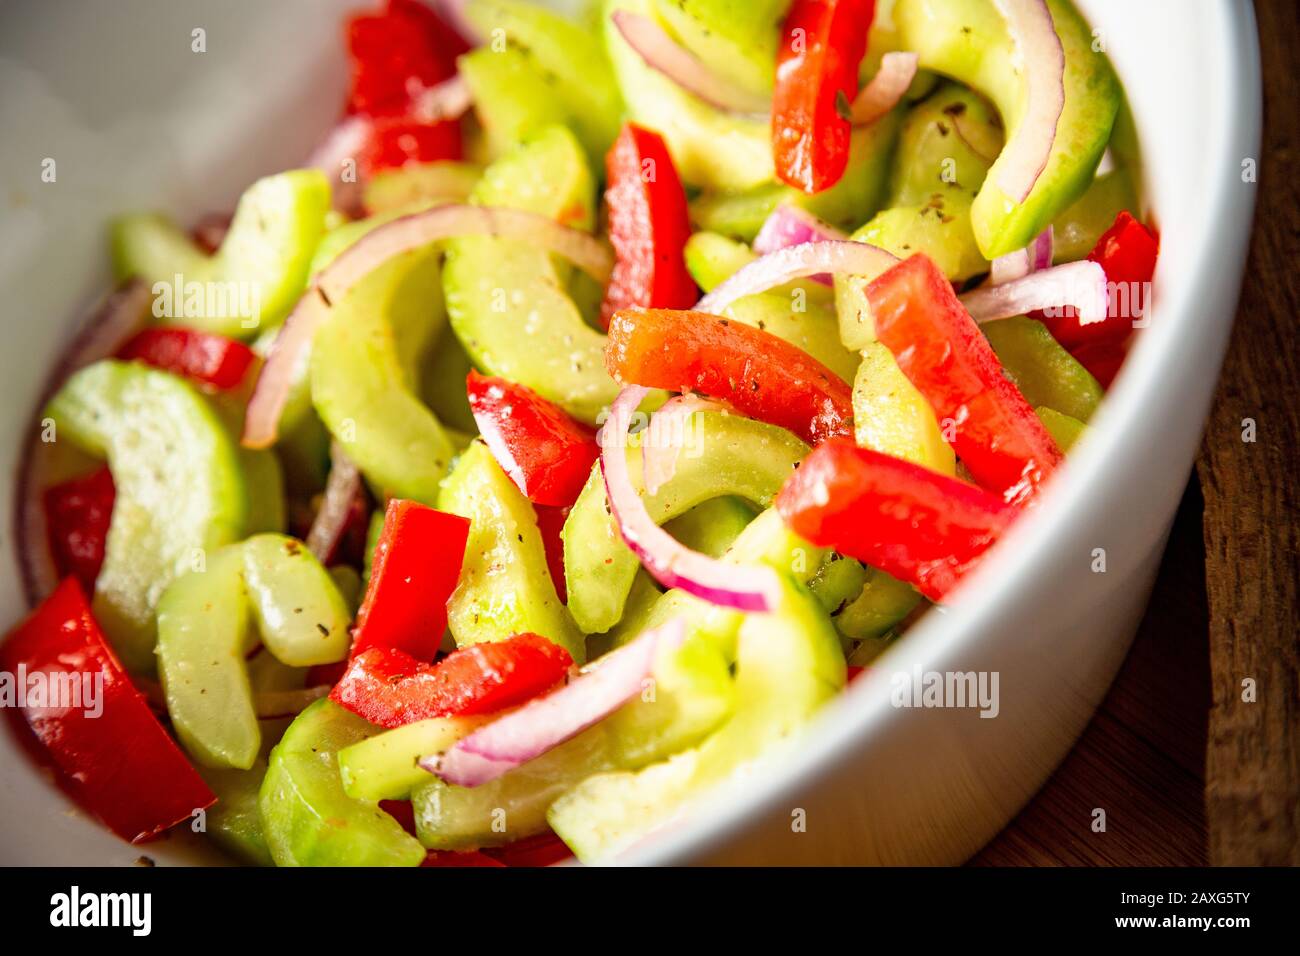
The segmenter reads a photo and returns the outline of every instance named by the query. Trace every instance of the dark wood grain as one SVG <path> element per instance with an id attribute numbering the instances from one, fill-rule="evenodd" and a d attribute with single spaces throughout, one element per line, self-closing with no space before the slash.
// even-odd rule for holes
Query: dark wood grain
<path id="1" fill-rule="evenodd" d="M 1198 465 L 1206 502 L 1204 528 L 1207 565 L 1213 700 L 1209 723 L 1206 799 L 1211 862 L 1218 864 L 1300 864 L 1300 446 L 1300 349 L 1297 345 L 1297 316 L 1300 312 L 1300 187 L 1296 162 L 1300 138 L 1300 78 L 1296 71 L 1300 8 L 1293 0 L 1262 0 L 1257 5 L 1265 79 L 1265 123 L 1251 259 L 1232 343 Z M 1255 441 L 1242 440 L 1246 420 L 1254 421 Z M 1244 681 L 1254 682 L 1255 700 L 1244 699 Z"/>
<path id="2" fill-rule="evenodd" d="M 1300 310 L 1300 75 L 1300 6 L 1292 0 L 1258 0 L 1265 91 L 1265 126 L 1251 254 L 1231 346 L 1198 463 L 1198 474 L 1182 503 L 1147 615 L 1116 683 L 1072 754 L 1025 810 L 972 861 L 976 865 L 1079 865 L 1300 864 L 1300 446 L 1300 354 L 1296 323 Z M 1093 833 L 1089 827 L 1094 806 L 1107 809 L 1107 833 Z M 1242 441 L 1243 419 L 1255 420 L 1256 442 Z M 1255 681 L 1256 701 L 1242 700 L 1243 679 Z"/>
<path id="3" fill-rule="evenodd" d="M 1124 666 L 1094 719 L 1070 755 L 1026 809 L 972 861 L 972 865 L 1203 865 L 1208 859 L 1203 797 L 1206 720 L 1210 701 L 1201 491 L 1194 480 L 1182 501 L 1148 609 Z M 1091 829 L 1093 809 L 1106 810 L 1106 831 L 1098 834 Z"/>

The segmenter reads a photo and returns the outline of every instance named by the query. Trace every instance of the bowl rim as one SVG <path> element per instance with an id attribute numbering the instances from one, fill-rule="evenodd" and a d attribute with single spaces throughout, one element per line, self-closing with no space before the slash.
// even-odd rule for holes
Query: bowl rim
<path id="1" fill-rule="evenodd" d="M 1165 383 L 1160 370 L 1177 366 L 1181 356 L 1216 348 L 1215 369 L 1221 361 L 1232 322 L 1253 219 L 1254 191 L 1246 202 L 1232 192 L 1232 176 L 1219 176 L 1206 200 L 1205 222 L 1216 224 L 1194 237 L 1190 274 L 1207 278 L 1163 288 L 1157 278 L 1164 322 L 1153 322 L 1137 336 L 1116 383 L 1099 409 L 1097 424 L 1071 456 L 1071 466 L 1050 488 L 1034 521 L 1022 521 L 970 580 L 970 590 L 964 590 L 960 614 L 929 613 L 891 651 L 891 672 L 922 668 L 979 639 L 1010 604 L 1047 584 L 1046 556 L 1053 543 L 1095 513 L 1106 493 L 1100 482 L 1125 443 L 1131 441 Z M 822 709 L 799 739 L 800 747 L 782 750 L 780 765 L 763 767 L 768 779 L 759 785 L 752 775 L 720 785 L 691 814 L 614 861 L 629 865 L 678 865 L 706 855 L 738 836 L 747 824 L 768 814 L 800 790 L 826 778 L 853 743 L 888 732 L 891 714 L 887 675 L 868 671 Z M 1184 16 L 1205 16 L 1199 35 L 1212 38 L 1214 81 L 1226 91 L 1214 113 L 1205 115 L 1205 142 L 1212 153 L 1208 168 L 1216 171 L 1238 166 L 1243 156 L 1258 156 L 1262 122 L 1261 68 L 1255 14 L 1251 4 L 1203 3 L 1199 11 L 1186 10 Z M 1209 318 L 1204 335 L 1180 335 L 1190 316 L 1215 299 L 1200 286 L 1232 275 L 1230 297 L 1221 315 Z M 1081 8 L 1098 0 L 1076 0 Z"/>

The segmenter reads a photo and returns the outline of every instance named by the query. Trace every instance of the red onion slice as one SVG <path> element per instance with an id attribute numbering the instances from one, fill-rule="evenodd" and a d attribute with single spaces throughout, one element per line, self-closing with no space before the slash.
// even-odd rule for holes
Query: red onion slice
<path id="1" fill-rule="evenodd" d="M 682 618 L 674 618 L 661 627 L 643 632 L 638 638 L 595 661 L 567 685 L 535 699 L 466 736 L 442 754 L 422 757 L 418 764 L 451 785 L 466 787 L 483 785 L 545 753 L 603 719 L 641 693 L 646 680 L 652 676 L 659 648 L 679 646 L 686 636 Z"/>
<path id="2" fill-rule="evenodd" d="M 93 362 L 114 355 L 127 341 L 147 324 L 153 295 L 150 287 L 136 277 L 117 289 L 93 313 L 62 355 L 43 387 L 38 404 L 38 413 L 28 434 L 19 467 L 15 501 L 15 543 L 25 597 L 30 606 L 35 606 L 57 586 L 59 577 L 50 552 L 43 494 L 49 483 L 49 445 L 40 440 L 39 410 L 44 407 L 67 378 Z"/>
<path id="3" fill-rule="evenodd" d="M 374 229 L 342 253 L 316 277 L 284 323 L 261 370 L 245 416 L 242 443 L 249 448 L 267 448 L 277 437 L 278 423 L 292 383 L 294 369 L 330 308 L 364 277 L 390 259 L 405 252 L 453 237 L 475 235 L 518 240 L 563 256 L 603 284 L 614 265 L 611 250 L 597 238 L 546 217 L 512 209 L 454 204 L 437 207 L 394 220 Z"/>
<path id="4" fill-rule="evenodd" d="M 851 105 L 851 120 L 854 125 L 861 126 L 870 124 L 886 114 L 897 105 L 912 83 L 917 71 L 919 58 L 917 52 L 894 52 L 884 53 L 878 71 L 868 84 L 861 89 Z"/>
<path id="5" fill-rule="evenodd" d="M 305 542 L 308 549 L 322 564 L 326 564 L 333 555 L 350 516 L 353 503 L 361 490 L 360 474 L 355 464 L 343 451 L 339 443 L 335 440 L 330 447 L 330 459 L 331 465 L 320 507 L 314 518 Z"/>
<path id="6" fill-rule="evenodd" d="M 691 394 L 672 397 L 653 414 L 641 439 L 643 479 L 647 494 L 654 495 L 674 475 L 679 455 L 686 445 L 686 430 L 692 415 L 699 411 L 727 411 L 727 405 Z"/>
<path id="7" fill-rule="evenodd" d="M 789 247 L 767 254 L 743 267 L 697 303 L 695 310 L 717 314 L 738 299 L 759 293 L 794 280 L 824 273 L 877 276 L 897 263 L 899 258 L 876 246 L 852 240 L 823 240 Z"/>
<path id="8" fill-rule="evenodd" d="M 1015 49 L 1019 70 L 1027 85 L 1028 96 L 1024 115 L 1004 149 L 999 161 L 998 187 L 1017 204 L 1025 200 L 1047 164 L 1055 140 L 1058 123 L 1064 106 L 1064 51 L 1045 0 L 993 0 L 1006 22 Z"/>
<path id="9" fill-rule="evenodd" d="M 797 206 L 781 203 L 764 222 L 753 243 L 754 251 L 764 255 L 785 248 L 811 242 L 833 240 L 847 240 L 847 235 Z M 828 285 L 832 285 L 832 276 L 823 273 L 811 276 L 815 281 Z"/>
<path id="10" fill-rule="evenodd" d="M 602 446 L 601 465 L 611 511 L 623 539 L 653 577 L 667 588 L 678 588 L 716 605 L 746 611 L 768 611 L 773 604 L 779 583 L 773 570 L 762 566 L 741 566 L 723 563 L 683 546 L 651 519 L 639 494 L 632 484 L 628 472 L 626 450 L 630 417 L 650 390 L 633 384 L 624 388 L 614 403 L 598 437 Z"/>
<path id="11" fill-rule="evenodd" d="M 742 114 L 762 119 L 769 115 L 771 106 L 769 98 L 749 92 L 716 75 L 690 52 L 679 45 L 653 18 L 626 10 L 615 10 L 610 17 L 625 40 L 647 65 L 710 106 L 729 113 Z"/>
<path id="12" fill-rule="evenodd" d="M 359 214 L 362 208 L 362 191 L 364 184 L 360 167 L 361 157 L 371 137 L 371 123 L 365 116 L 353 115 L 341 120 L 307 158 L 305 166 L 325 172 L 331 186 L 335 208 L 350 215 Z M 350 168 L 350 179 L 343 178 Z"/>
<path id="13" fill-rule="evenodd" d="M 1084 325 L 1104 321 L 1107 315 L 1108 293 L 1106 274 L 1098 263 L 1082 260 L 1039 271 L 1001 285 L 983 287 L 960 296 L 962 303 L 977 322 L 986 322 L 1042 310 L 1057 315 L 1064 307 L 1072 307 L 1077 311 L 1079 324 Z"/>
<path id="14" fill-rule="evenodd" d="M 412 111 L 413 118 L 430 123 L 458 119 L 467 112 L 472 104 L 472 96 L 469 86 L 459 73 L 435 86 L 423 88 L 415 98 Z"/>
<path id="15" fill-rule="evenodd" d="M 991 264 L 989 284 L 996 286 L 1021 278 L 1033 272 L 1040 271 L 1051 267 L 1054 248 L 1054 229 L 1050 226 L 1038 235 L 1028 247 L 996 258 Z"/>

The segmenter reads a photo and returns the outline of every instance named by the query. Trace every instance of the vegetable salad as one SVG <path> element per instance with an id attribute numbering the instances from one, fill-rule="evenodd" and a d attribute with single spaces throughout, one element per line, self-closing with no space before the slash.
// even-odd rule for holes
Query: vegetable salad
<path id="1" fill-rule="evenodd" d="M 959 603 L 967 578 L 1009 527 L 1038 505 L 1105 395 L 1148 304 L 1159 239 L 1140 214 L 1119 80 L 1070 0 L 605 0 L 572 19 L 522 0 L 390 0 L 351 15 L 343 30 L 352 84 L 341 117 L 301 168 L 271 173 L 191 229 L 149 212 L 115 220 L 109 249 L 120 284 L 69 348 L 36 415 L 19 477 L 18 550 L 33 611 L 0 645 L 1 688 L 80 803 L 124 839 L 141 842 L 193 821 L 236 858 L 262 865 L 492 866 L 611 861 L 693 811 L 718 783 L 796 743 L 809 720 L 933 604 Z M 101 689 L 93 711 L 57 697 L 82 679 Z"/>

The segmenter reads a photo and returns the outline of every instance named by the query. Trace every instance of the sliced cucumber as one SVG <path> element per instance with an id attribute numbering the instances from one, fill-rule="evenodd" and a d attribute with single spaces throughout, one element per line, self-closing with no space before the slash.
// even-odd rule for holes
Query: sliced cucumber
<path id="1" fill-rule="evenodd" d="M 126 667 L 147 674 L 155 668 L 156 628 L 154 610 L 163 592 L 177 574 L 202 564 L 207 553 L 238 538 L 246 523 L 246 494 L 237 447 L 216 413 L 196 389 L 178 377 L 134 363 L 104 359 L 73 375 L 51 401 L 44 414 L 55 422 L 56 436 L 95 456 L 108 459 L 117 492 L 103 561 L 92 608 Z"/>
<path id="2" fill-rule="evenodd" d="M 791 0 L 654 0 L 653 10 L 669 27 L 680 43 L 713 71 L 740 87 L 757 94 L 769 94 L 773 91 L 777 50 L 782 25 Z"/>
<path id="3" fill-rule="evenodd" d="M 617 396 L 618 388 L 604 367 L 605 336 L 588 325 L 564 286 L 569 272 L 557 269 L 554 259 L 544 250 L 516 241 L 476 237 L 448 242 L 444 278 L 446 302 L 452 328 L 477 368 L 526 385 L 586 422 L 592 422 Z M 474 192 L 475 202 L 517 208 L 552 217 L 581 229 L 594 224 L 594 185 L 581 148 L 571 133 L 561 127 L 552 127 L 533 141 L 490 166 Z"/>
<path id="4" fill-rule="evenodd" d="M 1087 427 L 1083 422 L 1050 408 L 1040 407 L 1035 410 L 1038 416 L 1063 452 L 1068 452 L 1084 435 L 1087 431 Z"/>
<path id="5" fill-rule="evenodd" d="M 593 163 L 600 163 L 617 135 L 623 112 L 623 105 L 610 63 L 603 45 L 589 30 L 547 9 L 517 0 L 474 0 L 465 6 L 465 15 L 483 35 L 504 40 L 505 51 L 486 47 L 495 57 L 512 50 L 521 51 L 541 70 L 543 85 L 550 88 L 563 106 L 568 121 L 586 148 Z M 531 95 L 523 88 L 517 87 L 510 92 L 515 97 Z"/>
<path id="6" fill-rule="evenodd" d="M 420 840 L 433 849 L 460 849 L 505 843 L 540 832 L 546 827 L 546 809 L 555 798 L 590 775 L 611 768 L 635 768 L 691 746 L 713 731 L 731 712 L 734 693 L 727 661 L 710 642 L 695 637 L 678 647 L 662 649 L 656 661 L 654 678 L 644 686 L 642 695 L 570 741 L 483 786 L 471 788 L 454 787 L 434 778 L 411 792 Z"/>
<path id="7" fill-rule="evenodd" d="M 585 660 L 585 641 L 556 593 L 547 566 L 545 552 L 533 507 L 498 465 L 484 443 L 476 440 L 463 454 L 446 480 L 438 505 L 439 509 L 469 518 L 471 525 L 459 582 L 447 604 L 449 628 L 458 645 L 503 640 L 515 634 L 533 632 L 566 648 L 577 662 Z"/>
<path id="8" fill-rule="evenodd" d="M 249 612 L 243 584 L 243 554 L 241 545 L 230 545 L 209 555 L 204 571 L 183 574 L 171 584 L 160 599 L 157 610 L 159 672 L 172 725 L 185 748 L 199 763 L 212 767 L 251 768 L 258 755 L 261 739 L 246 660 L 250 642 Z"/>
<path id="9" fill-rule="evenodd" d="M 421 757 L 443 752 L 490 718 L 450 718 L 423 719 L 379 734 L 344 748 L 338 753 L 338 762 L 345 792 L 350 796 L 363 800 L 408 799 L 412 788 L 431 781 L 431 775 L 417 764 Z"/>
<path id="10" fill-rule="evenodd" d="M 397 821 L 374 802 L 351 798 L 344 791 L 337 760 L 337 752 L 374 734 L 378 729 L 325 698 L 309 706 L 297 717 L 271 755 L 258 800 L 264 839 L 277 866 L 419 866 L 426 854 L 420 843 L 405 832 Z"/>
<path id="11" fill-rule="evenodd" d="M 735 539 L 755 516 L 755 511 L 745 500 L 734 496 L 723 496 L 700 503 L 680 516 L 665 523 L 665 529 L 677 540 L 685 546 L 713 557 L 719 557 L 731 546 Z"/>
<path id="12" fill-rule="evenodd" d="M 325 425 L 370 482 L 385 493 L 432 505 L 436 501 L 439 483 L 452 457 L 452 446 L 438 419 L 414 393 L 409 357 L 404 363 L 402 355 L 418 354 L 438 330 L 442 320 L 440 272 L 436 247 L 412 251 L 385 263 L 360 282 L 332 311 L 312 342 L 311 389 L 313 404 Z"/>
<path id="13" fill-rule="evenodd" d="M 330 206 L 330 188 L 326 176 L 318 170 L 295 170 L 267 177 L 255 183 L 241 196 L 227 236 L 215 256 L 205 256 L 176 226 L 156 215 L 127 216 L 113 223 L 112 248 L 116 272 L 122 277 L 137 275 L 172 298 L 171 309 L 154 309 L 166 321 L 238 338 L 250 338 L 260 329 L 273 328 L 282 322 L 305 287 L 312 256 L 323 232 L 325 215 Z M 198 299 L 190 296 L 191 283 L 202 291 Z"/>
<path id="14" fill-rule="evenodd" d="M 612 858 L 681 812 L 688 802 L 698 798 L 743 766 L 793 737 L 813 714 L 845 684 L 845 663 L 838 636 L 821 606 L 806 589 L 787 578 L 780 603 L 772 613 L 746 615 L 739 631 L 735 684 L 736 700 L 733 717 L 694 751 L 636 773 L 623 772 L 591 776 L 552 804 L 547 816 L 552 827 L 585 863 Z"/>
<path id="15" fill-rule="evenodd" d="M 667 77 L 649 67 L 625 40 L 610 17 L 615 10 L 627 10 L 644 16 L 654 16 L 653 0 L 609 0 L 605 9 L 605 40 L 630 119 L 662 134 L 681 177 L 688 184 L 715 191 L 743 191 L 770 182 L 774 177 L 769 123 L 725 114 L 696 98 Z"/>
<path id="16" fill-rule="evenodd" d="M 981 328 L 994 350 L 1005 371 L 1032 406 L 1045 406 L 1084 423 L 1090 420 L 1104 394 L 1100 384 L 1071 354 L 1060 345 L 1041 322 L 1025 317 L 1016 317 L 983 324 Z"/>
<path id="17" fill-rule="evenodd" d="M 412 208 L 445 203 L 466 201 L 482 173 L 482 168 L 474 164 L 449 161 L 439 161 L 426 163 L 408 164 L 398 169 L 389 169 L 375 173 L 364 186 L 364 205 L 371 215 L 393 212 L 399 213 Z"/>
<path id="18" fill-rule="evenodd" d="M 853 399 L 855 440 L 859 446 L 910 461 L 949 476 L 955 475 L 955 454 L 944 437 L 931 405 L 901 371 L 892 352 L 882 344 L 874 341 L 863 349 L 861 362 L 854 380 Z"/>
<path id="19" fill-rule="evenodd" d="M 242 545 L 243 575 L 248 596 L 263 642 L 278 660 L 291 666 L 303 667 L 336 662 L 345 658 L 350 646 L 350 609 L 330 575 L 299 540 L 283 535 L 264 534 L 252 537 Z"/>

